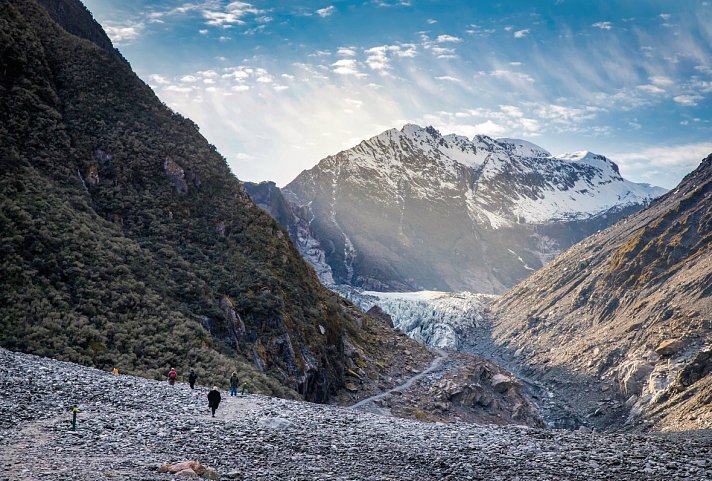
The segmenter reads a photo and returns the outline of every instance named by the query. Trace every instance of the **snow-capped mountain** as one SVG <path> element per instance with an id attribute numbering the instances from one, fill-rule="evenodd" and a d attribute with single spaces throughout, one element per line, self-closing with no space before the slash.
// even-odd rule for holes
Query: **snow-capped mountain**
<path id="1" fill-rule="evenodd" d="M 362 309 L 367 311 L 377 304 L 387 314 L 391 316 L 394 326 L 412 338 L 431 346 L 456 350 L 461 347 L 461 342 L 476 333 L 486 321 L 483 315 L 485 306 L 495 300 L 497 296 L 464 292 L 421 291 L 417 292 L 388 292 L 362 291 L 346 286 L 335 286 L 334 289 Z"/>
<path id="2" fill-rule="evenodd" d="M 470 139 L 456 135 L 442 135 L 432 127 L 423 128 L 410 124 L 400 130 L 392 129 L 321 161 L 313 168 L 303 172 L 283 190 L 284 198 L 302 210 L 302 218 L 307 220 L 309 234 L 322 249 L 334 283 L 352 285 L 375 290 L 431 290 L 499 293 L 523 279 L 565 248 L 648 204 L 652 199 L 664 193 L 663 189 L 622 179 L 615 163 L 603 156 L 587 153 L 578 153 L 555 157 L 544 149 L 529 142 L 515 139 L 495 139 L 481 135 Z"/>

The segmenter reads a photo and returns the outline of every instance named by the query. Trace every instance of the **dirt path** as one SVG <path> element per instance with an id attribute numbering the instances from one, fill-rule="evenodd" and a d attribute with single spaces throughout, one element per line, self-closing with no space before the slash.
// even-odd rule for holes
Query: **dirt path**
<path id="1" fill-rule="evenodd" d="M 411 377 L 401 384 L 393 388 L 360 401 L 349 407 L 352 409 L 359 409 L 373 411 L 375 401 L 382 399 L 396 392 L 404 391 L 413 385 L 417 381 L 427 375 L 437 370 L 448 356 L 447 352 L 438 348 L 432 348 L 439 356 L 433 360 L 427 369 Z"/>

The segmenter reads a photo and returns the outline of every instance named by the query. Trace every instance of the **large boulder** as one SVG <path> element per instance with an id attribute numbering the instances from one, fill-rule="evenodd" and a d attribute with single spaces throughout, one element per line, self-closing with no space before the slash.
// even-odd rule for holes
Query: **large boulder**
<path id="1" fill-rule="evenodd" d="M 684 342 L 679 339 L 668 339 L 663 341 L 656 347 L 655 352 L 659 355 L 664 357 L 666 356 L 670 356 L 676 353 L 684 346 Z"/>
<path id="2" fill-rule="evenodd" d="M 506 375 L 500 374 L 495 374 L 491 379 L 490 383 L 494 390 L 500 393 L 506 393 L 510 388 L 519 386 L 518 381 L 514 378 Z"/>
<path id="3" fill-rule="evenodd" d="M 160 466 L 158 470 L 159 473 L 168 473 L 183 477 L 201 477 L 212 480 L 219 479 L 218 473 L 213 469 L 206 466 L 195 460 L 188 460 L 173 464 L 167 463 Z"/>

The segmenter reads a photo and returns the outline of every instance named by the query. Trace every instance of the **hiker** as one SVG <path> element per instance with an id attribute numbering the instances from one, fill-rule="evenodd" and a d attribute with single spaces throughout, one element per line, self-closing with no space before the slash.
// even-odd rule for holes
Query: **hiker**
<path id="1" fill-rule="evenodd" d="M 209 407 L 212 411 L 212 417 L 215 417 L 215 412 L 217 409 L 221 400 L 221 396 L 218 390 L 217 386 L 213 386 L 212 390 L 208 393 L 207 398 L 208 396 Z"/>
<path id="2" fill-rule="evenodd" d="M 175 381 L 177 377 L 177 373 L 175 369 L 172 366 L 171 368 L 168 375 L 170 385 L 174 385 Z"/>
<path id="3" fill-rule="evenodd" d="M 188 377 L 190 388 L 193 389 L 198 376 L 197 375 L 194 371 L 195 370 L 191 369 Z"/>
<path id="4" fill-rule="evenodd" d="M 239 383 L 239 379 L 237 373 L 233 370 L 230 380 L 230 395 L 234 397 L 235 396 L 237 396 L 237 391 Z"/>
<path id="5" fill-rule="evenodd" d="M 118 368 L 114 367 L 112 371 L 111 370 L 112 374 L 117 375 L 119 374 L 119 372 Z"/>
<path id="6" fill-rule="evenodd" d="M 248 381 L 244 381 L 242 385 L 241 394 L 242 395 L 244 395 L 245 391 L 248 390 L 248 394 L 249 394 L 248 383 Z"/>

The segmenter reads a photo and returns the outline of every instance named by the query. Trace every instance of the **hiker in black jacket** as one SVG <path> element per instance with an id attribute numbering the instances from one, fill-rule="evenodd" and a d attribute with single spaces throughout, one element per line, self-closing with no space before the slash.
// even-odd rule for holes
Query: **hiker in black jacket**
<path id="1" fill-rule="evenodd" d="M 221 400 L 221 395 L 216 386 L 213 386 L 212 390 L 208 393 L 207 398 L 208 396 L 209 407 L 212 411 L 212 417 L 215 417 L 215 412 L 217 409 Z"/>
<path id="2" fill-rule="evenodd" d="M 193 389 L 198 376 L 197 375 L 194 371 L 195 370 L 191 369 L 188 377 L 190 388 Z"/>

